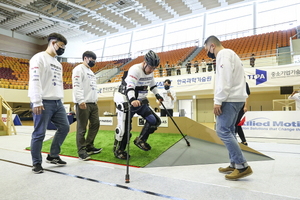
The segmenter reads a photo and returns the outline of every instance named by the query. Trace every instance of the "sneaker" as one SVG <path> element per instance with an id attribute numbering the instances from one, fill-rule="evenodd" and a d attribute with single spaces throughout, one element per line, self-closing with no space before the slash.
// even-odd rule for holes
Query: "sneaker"
<path id="1" fill-rule="evenodd" d="M 139 139 L 139 137 L 138 137 L 134 140 L 134 144 L 139 148 L 145 151 L 147 151 L 151 150 L 151 146 L 147 143 Z"/>
<path id="2" fill-rule="evenodd" d="M 82 152 L 84 153 L 79 154 L 79 159 L 83 161 L 87 161 L 91 159 L 91 158 L 88 154 L 87 152 Z"/>
<path id="3" fill-rule="evenodd" d="M 241 178 L 243 178 L 252 174 L 253 172 L 250 166 L 247 167 L 242 169 L 235 169 L 231 174 L 225 175 L 225 178 L 228 180 L 237 180 Z"/>
<path id="4" fill-rule="evenodd" d="M 218 169 L 220 173 L 230 173 L 234 171 L 236 169 L 233 167 L 227 166 L 229 167 L 223 168 L 221 167 Z"/>
<path id="5" fill-rule="evenodd" d="M 86 152 L 87 150 L 87 154 L 92 155 L 93 154 L 97 154 L 101 152 L 102 150 L 102 148 L 97 148 L 93 147 L 91 148 L 87 148 Z"/>
<path id="6" fill-rule="evenodd" d="M 126 160 L 127 160 L 127 155 L 129 156 L 130 159 L 130 155 L 127 154 L 127 152 L 126 151 L 118 150 L 114 152 L 115 157 L 119 159 Z"/>
<path id="7" fill-rule="evenodd" d="M 64 161 L 59 158 L 61 157 L 51 157 L 48 153 L 47 159 L 46 157 L 46 162 L 49 163 L 57 165 L 62 165 L 60 166 L 65 165 L 68 164 Z"/>
<path id="8" fill-rule="evenodd" d="M 248 146 L 248 143 L 246 142 L 241 142 L 241 144 Z"/>
<path id="9" fill-rule="evenodd" d="M 42 164 L 38 163 L 34 165 L 33 166 L 32 171 L 37 174 L 45 172 L 44 171 L 44 170 L 41 165 Z"/>

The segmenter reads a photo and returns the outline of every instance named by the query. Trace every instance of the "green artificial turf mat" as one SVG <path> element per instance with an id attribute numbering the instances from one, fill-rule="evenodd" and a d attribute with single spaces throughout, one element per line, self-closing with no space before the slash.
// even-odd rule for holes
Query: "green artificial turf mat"
<path id="1" fill-rule="evenodd" d="M 130 152 L 131 157 L 130 159 L 130 166 L 144 167 L 157 158 L 164 152 L 180 140 L 183 137 L 179 134 L 167 133 L 154 133 L 150 135 L 147 141 L 151 146 L 153 148 L 149 151 L 144 151 L 140 149 L 133 144 L 133 140 L 140 134 L 137 132 L 132 132 L 132 137 L 130 141 Z M 98 154 L 91 155 L 91 159 L 94 160 L 119 164 L 126 164 L 126 160 L 121 160 L 115 157 L 113 153 L 114 131 L 108 131 L 102 130 L 98 132 L 94 144 L 95 148 L 103 148 L 102 152 Z M 69 156 L 78 157 L 76 143 L 76 133 L 74 132 L 68 134 L 62 146 L 60 155 L 64 155 Z M 52 139 L 43 142 L 42 152 L 49 152 Z M 30 149 L 29 147 L 25 149 Z"/>

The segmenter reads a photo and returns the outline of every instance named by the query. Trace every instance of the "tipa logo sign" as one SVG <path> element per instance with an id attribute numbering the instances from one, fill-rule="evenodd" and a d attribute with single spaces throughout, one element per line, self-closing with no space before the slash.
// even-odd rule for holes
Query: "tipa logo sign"
<path id="1" fill-rule="evenodd" d="M 248 79 L 255 79 L 256 81 L 256 85 L 258 85 L 267 81 L 267 71 L 256 69 L 255 74 L 253 75 L 247 75 L 248 77 Z"/>

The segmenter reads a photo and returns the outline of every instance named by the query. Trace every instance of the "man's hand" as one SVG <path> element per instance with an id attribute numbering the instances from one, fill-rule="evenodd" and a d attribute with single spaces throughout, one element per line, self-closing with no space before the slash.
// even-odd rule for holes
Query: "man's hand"
<path id="1" fill-rule="evenodd" d="M 40 115 L 44 109 L 44 107 L 42 106 L 37 106 L 39 107 L 34 107 L 33 109 L 33 113 L 37 115 Z"/>
<path id="2" fill-rule="evenodd" d="M 84 102 L 80 104 L 79 107 L 81 109 L 86 109 L 87 108 L 85 102 Z"/>
<path id="3" fill-rule="evenodd" d="M 131 104 L 134 108 L 135 107 L 141 106 L 141 102 L 139 100 L 135 100 L 131 102 Z"/>
<path id="4" fill-rule="evenodd" d="M 298 91 L 294 91 L 291 95 L 291 97 L 296 93 L 298 93 Z"/>
<path id="5" fill-rule="evenodd" d="M 160 105 L 161 107 L 161 102 L 158 100 L 156 100 L 156 101 L 159 107 Z"/>
<path id="6" fill-rule="evenodd" d="M 173 102 L 174 100 L 174 99 L 172 95 L 171 96 L 171 92 L 167 92 L 167 96 L 169 96 L 170 97 Z"/>
<path id="7" fill-rule="evenodd" d="M 222 114 L 221 105 L 214 104 L 214 113 L 217 117 L 218 116 Z"/>

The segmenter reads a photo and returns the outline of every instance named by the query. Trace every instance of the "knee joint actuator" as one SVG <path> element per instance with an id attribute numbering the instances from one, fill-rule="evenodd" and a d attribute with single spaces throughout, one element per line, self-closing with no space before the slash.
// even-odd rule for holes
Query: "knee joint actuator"
<path id="1" fill-rule="evenodd" d="M 114 95 L 114 101 L 116 105 L 117 117 L 118 123 L 115 132 L 115 139 L 118 141 L 122 141 L 124 134 L 126 131 L 126 120 L 127 116 L 129 113 L 129 103 L 127 97 L 123 94 L 119 92 L 115 92 Z"/>

